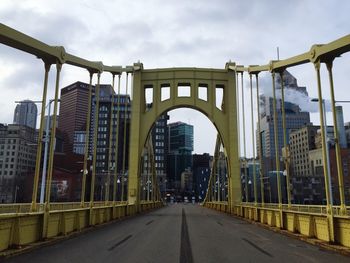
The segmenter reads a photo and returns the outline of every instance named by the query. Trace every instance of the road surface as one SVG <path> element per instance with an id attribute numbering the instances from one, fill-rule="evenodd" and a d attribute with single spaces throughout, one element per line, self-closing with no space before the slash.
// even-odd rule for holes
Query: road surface
<path id="1" fill-rule="evenodd" d="M 4 262 L 28 263 L 49 262 L 107 262 L 129 263 L 146 262 L 179 263 L 192 262 L 221 262 L 328 262 L 350 262 L 350 257 L 343 256 L 274 232 L 218 212 L 204 208 L 196 204 L 174 204 L 158 210 L 114 223 L 99 227 L 94 230 L 64 241 L 4 260 Z"/>

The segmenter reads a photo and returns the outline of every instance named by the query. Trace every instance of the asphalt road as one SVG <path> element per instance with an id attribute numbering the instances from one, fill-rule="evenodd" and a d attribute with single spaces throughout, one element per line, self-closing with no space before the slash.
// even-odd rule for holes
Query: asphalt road
<path id="1" fill-rule="evenodd" d="M 198 205 L 186 204 L 174 204 L 156 211 L 104 226 L 70 239 L 17 256 L 8 259 L 3 262 L 29 263 L 48 262 L 128 262 L 132 263 L 143 262 L 181 263 L 190 262 L 280 262 L 346 262 L 350 263 L 350 257 L 346 257 L 288 237 L 215 211 L 204 208 Z"/>

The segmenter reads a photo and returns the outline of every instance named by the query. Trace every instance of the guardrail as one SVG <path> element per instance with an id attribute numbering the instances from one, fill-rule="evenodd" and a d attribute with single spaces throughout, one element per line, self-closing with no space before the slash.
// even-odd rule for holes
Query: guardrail
<path id="1" fill-rule="evenodd" d="M 128 216 L 134 215 L 138 212 L 143 212 L 163 206 L 162 202 L 158 201 L 156 202 L 141 202 L 139 208 L 126 202 L 94 202 L 94 206 L 90 207 L 90 203 L 86 201 L 82 207 L 80 202 L 62 203 L 50 203 L 50 210 L 45 210 L 44 204 L 41 204 L 37 212 L 30 212 L 30 204 L 6 204 L 0 206 L 0 211 L 3 211 L 0 215 L 0 251 L 6 250 L 10 247 L 18 247 L 45 239 L 66 235 L 70 233 L 80 231 L 86 228 L 119 219 Z M 48 217 L 47 222 L 43 217 Z"/>
<path id="2" fill-rule="evenodd" d="M 206 202 L 204 206 L 213 209 L 231 214 L 264 224 L 293 232 L 302 234 L 308 237 L 316 238 L 321 240 L 331 242 L 329 229 L 332 227 L 334 231 L 334 242 L 346 247 L 350 247 L 350 207 L 346 207 L 346 214 L 342 214 L 340 211 L 340 206 L 333 207 L 333 215 L 332 220 L 329 220 L 329 213 L 327 213 L 327 207 L 322 205 L 318 206 L 304 205 L 293 205 L 289 206 L 284 204 L 280 210 L 277 204 L 264 204 L 263 206 L 260 204 L 254 205 L 254 203 L 242 203 L 238 205 L 234 205 L 230 208 L 228 202 Z"/>

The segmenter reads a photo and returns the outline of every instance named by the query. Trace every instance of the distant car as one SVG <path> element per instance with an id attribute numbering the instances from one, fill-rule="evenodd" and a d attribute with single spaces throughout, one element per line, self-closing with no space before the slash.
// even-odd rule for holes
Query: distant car
<path id="1" fill-rule="evenodd" d="M 184 203 L 189 203 L 188 197 L 186 195 L 184 198 Z"/>

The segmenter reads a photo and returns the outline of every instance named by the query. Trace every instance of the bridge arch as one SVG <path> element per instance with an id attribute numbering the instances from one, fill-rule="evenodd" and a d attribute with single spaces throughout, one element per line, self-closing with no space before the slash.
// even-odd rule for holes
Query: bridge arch
<path id="1" fill-rule="evenodd" d="M 238 148 L 236 98 L 236 73 L 226 65 L 225 69 L 180 68 L 156 69 L 144 70 L 142 64 L 136 64 L 135 67 L 139 69 L 134 72 L 133 81 L 132 108 L 129 159 L 130 168 L 129 172 L 128 203 L 138 205 L 139 191 L 140 164 L 142 151 L 152 126 L 163 113 L 177 108 L 191 108 L 197 110 L 205 115 L 215 126 L 221 138 L 225 151 L 228 163 L 229 202 L 231 206 L 241 201 L 241 190 Z M 222 104 L 217 105 L 217 94 L 221 94 Z M 150 93 L 152 98 L 151 102 L 146 100 Z"/>

